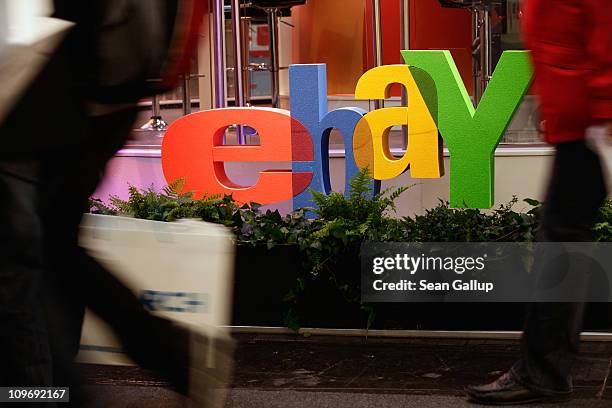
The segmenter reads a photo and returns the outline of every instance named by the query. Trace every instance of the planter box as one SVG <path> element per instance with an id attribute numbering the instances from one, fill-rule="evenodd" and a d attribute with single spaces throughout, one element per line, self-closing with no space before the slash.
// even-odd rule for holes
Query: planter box
<path id="1" fill-rule="evenodd" d="M 246 326 L 284 327 L 286 314 L 290 305 L 282 300 L 294 288 L 297 278 L 302 275 L 302 259 L 297 246 L 279 246 L 269 249 L 265 246 L 238 245 L 236 255 L 236 268 L 234 292 L 233 326 Z M 376 316 L 372 329 L 421 329 L 444 330 L 521 330 L 523 326 L 524 304 L 481 304 L 395 303 L 375 303 Z M 362 329 L 367 327 L 367 315 L 358 304 L 347 302 L 336 285 L 324 276 L 317 279 L 308 279 L 304 290 L 300 295 L 296 310 L 303 327 L 355 329 Z M 360 265 L 356 253 L 355 256 L 346 255 L 344 260 L 337 262 L 343 268 L 336 273 L 346 277 L 353 273 L 359 278 Z"/>
<path id="2" fill-rule="evenodd" d="M 238 245 L 236 255 L 236 267 L 234 293 L 233 326 L 254 326 L 285 327 L 285 314 L 289 307 L 283 300 L 295 285 L 301 266 L 301 257 L 297 246 L 293 245 L 276 246 L 270 249 L 265 246 Z"/>

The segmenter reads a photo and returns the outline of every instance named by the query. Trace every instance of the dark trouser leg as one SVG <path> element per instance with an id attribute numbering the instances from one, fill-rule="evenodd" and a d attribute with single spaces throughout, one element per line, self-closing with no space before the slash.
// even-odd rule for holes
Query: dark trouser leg
<path id="1" fill-rule="evenodd" d="M 62 45 L 49 60 L 47 64 L 29 86 L 0 127 L 0 282 L 0 374 L 3 385 L 51 385 L 51 358 L 41 302 L 41 288 L 46 277 L 46 261 L 43 251 L 44 229 L 40 215 L 43 194 L 41 189 L 43 176 L 42 163 L 55 149 L 59 150 L 80 140 L 83 115 L 79 105 L 75 103 L 75 90 L 70 85 L 65 49 Z M 57 126 L 58 119 L 63 119 L 61 126 Z M 56 205 L 61 208 L 61 200 Z"/>
<path id="2" fill-rule="evenodd" d="M 592 241 L 594 237 L 592 230 L 597 218 L 598 210 L 606 196 L 606 189 L 599 157 L 581 141 L 558 144 L 547 196 L 542 214 L 542 226 L 538 240 L 550 242 L 585 242 Z M 523 339 L 522 350 L 522 361 L 515 366 L 514 371 L 529 387 L 546 392 L 571 392 L 571 369 L 578 351 L 584 311 L 584 303 L 534 303 L 529 307 Z"/>
<path id="3" fill-rule="evenodd" d="M 138 298 L 109 272 L 78 245 L 78 230 L 83 212 L 87 210 L 88 199 L 98 185 L 107 163 L 123 145 L 131 129 L 136 111 L 126 110 L 91 119 L 92 137 L 87 145 L 76 148 L 50 163 L 47 200 L 48 206 L 45 227 L 49 232 L 48 249 L 51 264 L 52 280 L 59 284 L 51 301 L 60 312 L 49 318 L 58 320 L 53 326 L 59 329 L 52 338 L 56 339 L 54 351 L 62 355 L 63 364 L 55 365 L 69 379 L 71 362 L 78 351 L 84 306 L 89 307 L 112 327 L 120 337 L 131 356 L 141 366 L 157 370 L 180 389 L 185 389 L 188 334 L 174 326 L 169 321 L 154 316 L 144 309 Z"/>
<path id="4" fill-rule="evenodd" d="M 52 386 L 51 361 L 46 326 L 42 314 L 40 300 L 41 285 L 44 272 L 42 245 L 42 230 L 38 210 L 39 198 L 38 163 L 34 161 L 0 159 L 0 331 L 0 386 Z"/>
<path id="5" fill-rule="evenodd" d="M 79 351 L 80 339 L 85 307 L 91 291 L 83 283 L 89 273 L 88 255 L 78 246 L 78 232 L 83 212 L 87 211 L 88 200 L 101 179 L 106 163 L 124 143 L 130 130 L 135 113 L 132 109 L 115 113 L 97 120 L 91 120 L 88 128 L 83 129 L 84 134 L 80 143 L 75 143 L 49 157 L 44 167 L 44 183 L 42 211 L 46 238 L 45 249 L 49 264 L 49 270 L 46 281 L 46 295 L 45 299 L 52 351 L 54 358 L 54 374 L 57 384 L 69 384 L 76 390 L 79 384 L 73 369 L 73 361 Z M 107 297 L 112 298 L 114 294 L 106 293 Z"/>

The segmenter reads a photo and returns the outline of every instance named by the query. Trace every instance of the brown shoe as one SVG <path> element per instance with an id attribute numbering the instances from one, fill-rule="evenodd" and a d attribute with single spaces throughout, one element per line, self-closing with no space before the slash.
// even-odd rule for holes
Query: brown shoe
<path id="1" fill-rule="evenodd" d="M 518 382 L 512 372 L 508 371 L 493 382 L 488 384 L 476 386 L 468 386 L 465 390 L 470 402 L 478 403 L 488 405 L 511 405 L 535 403 L 559 403 L 571 400 L 571 392 L 559 394 L 550 395 L 531 390 Z"/>

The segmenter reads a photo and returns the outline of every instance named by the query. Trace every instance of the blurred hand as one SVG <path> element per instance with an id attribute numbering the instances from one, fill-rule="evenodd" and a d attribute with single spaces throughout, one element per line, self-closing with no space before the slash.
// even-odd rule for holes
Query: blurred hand
<path id="1" fill-rule="evenodd" d="M 612 120 L 602 120 L 595 123 L 595 126 L 599 128 L 604 130 L 604 134 L 605 134 L 610 138 L 612 139 Z"/>

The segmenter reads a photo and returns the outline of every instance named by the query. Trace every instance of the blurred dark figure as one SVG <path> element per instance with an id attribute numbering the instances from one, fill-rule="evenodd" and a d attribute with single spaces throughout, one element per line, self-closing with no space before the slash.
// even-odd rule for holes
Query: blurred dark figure
<path id="1" fill-rule="evenodd" d="M 65 49 L 59 49 L 33 81 L 25 93 L 0 124 L 0 243 L 0 386 L 51 386 L 53 380 L 47 328 L 43 313 L 44 308 L 41 302 L 42 281 L 46 273 L 46 264 L 43 248 L 44 233 L 40 213 L 43 200 L 42 178 L 44 162 L 63 148 L 83 137 L 86 126 L 84 112 L 75 102 L 71 88 L 63 85 L 68 83 Z M 59 117 L 71 117 L 60 129 L 55 123 Z"/>
<path id="2" fill-rule="evenodd" d="M 546 140 L 555 145 L 556 155 L 544 207 L 539 240 L 551 242 L 588 242 L 594 239 L 592 230 L 597 218 L 598 210 L 607 194 L 605 181 L 599 157 L 585 142 L 586 131 L 592 127 L 601 127 L 612 138 L 612 3 L 608 0 L 525 0 L 524 37 L 532 53 L 535 71 L 535 85 L 541 101 L 541 113 L 545 123 Z M 584 303 L 535 303 L 530 305 L 522 341 L 522 358 L 505 374 L 490 385 L 467 387 L 468 396 L 477 403 L 504 404 L 544 401 L 548 402 L 570 400 L 572 391 L 571 369 L 578 351 L 584 310 Z"/>
<path id="3" fill-rule="evenodd" d="M 191 333 L 167 320 L 151 315 L 130 291 L 78 246 L 78 230 L 83 212 L 88 211 L 88 200 L 101 178 L 107 162 L 126 142 L 136 115 L 136 101 L 171 86 L 177 74 L 186 70 L 202 18 L 202 2 L 161 0 L 101 0 L 95 1 L 55 0 L 55 17 L 73 22 L 75 26 L 59 50 L 0 127 L 3 144 L 0 150 L 0 243 L 4 249 L 0 262 L 0 346 L 3 359 L 0 365 L 0 386 L 77 386 L 71 363 L 78 352 L 84 308 L 89 307 L 115 330 L 132 358 L 143 367 L 154 369 L 183 393 L 187 393 Z M 81 403 L 74 387 L 70 396 L 75 407 Z"/>

